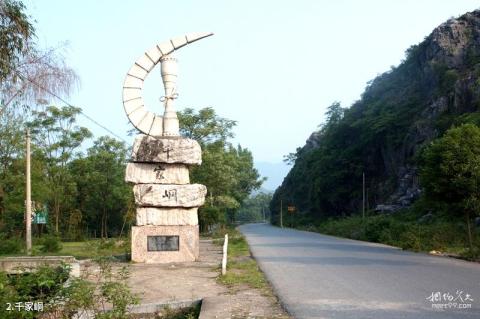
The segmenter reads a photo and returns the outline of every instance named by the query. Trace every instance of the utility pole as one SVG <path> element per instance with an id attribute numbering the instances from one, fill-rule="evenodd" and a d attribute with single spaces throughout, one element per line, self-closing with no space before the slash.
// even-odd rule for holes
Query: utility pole
<path id="1" fill-rule="evenodd" d="M 362 178 L 362 192 L 363 196 L 362 205 L 362 220 L 365 220 L 365 174 L 363 171 Z"/>
<path id="2" fill-rule="evenodd" d="M 280 204 L 280 227 L 283 228 L 283 202 L 281 199 Z"/>
<path id="3" fill-rule="evenodd" d="M 31 199 L 31 175 L 30 166 L 31 168 L 30 161 L 30 131 L 28 128 L 26 131 L 26 203 L 26 214 L 25 218 L 26 226 L 26 246 L 27 254 L 30 255 L 32 246 L 31 233 L 31 218 L 32 214 Z"/>

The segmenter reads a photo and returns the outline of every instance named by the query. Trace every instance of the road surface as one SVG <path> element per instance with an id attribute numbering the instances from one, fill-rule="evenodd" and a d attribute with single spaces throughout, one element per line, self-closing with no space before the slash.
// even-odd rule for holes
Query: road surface
<path id="1" fill-rule="evenodd" d="M 383 245 L 338 238 L 314 233 L 274 227 L 266 224 L 247 224 L 239 228 L 246 237 L 252 252 L 288 312 L 296 318 L 408 318 L 423 319 L 480 318 L 480 264 L 404 251 Z M 465 304 L 466 309 L 455 309 L 453 303 Z"/>

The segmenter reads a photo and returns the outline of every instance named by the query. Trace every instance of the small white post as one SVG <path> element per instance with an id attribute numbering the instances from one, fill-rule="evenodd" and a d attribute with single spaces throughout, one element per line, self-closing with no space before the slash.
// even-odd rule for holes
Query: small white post
<path id="1" fill-rule="evenodd" d="M 227 258 L 228 238 L 228 234 L 225 234 L 225 236 L 223 248 L 222 268 L 222 275 L 224 275 L 226 274 Z"/>

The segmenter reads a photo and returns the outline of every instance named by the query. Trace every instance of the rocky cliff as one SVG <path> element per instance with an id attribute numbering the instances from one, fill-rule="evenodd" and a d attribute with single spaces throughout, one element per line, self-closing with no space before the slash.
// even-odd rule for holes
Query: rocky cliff
<path id="1" fill-rule="evenodd" d="M 421 192 L 417 176 L 417 155 L 425 145 L 441 135 L 453 125 L 470 122 L 480 125 L 480 9 L 447 21 L 435 29 L 423 42 L 408 49 L 404 61 L 398 66 L 379 76 L 369 83 L 360 100 L 347 109 L 331 106 L 329 120 L 321 130 L 312 134 L 303 148 L 298 151 L 296 162 L 280 187 L 276 191 L 270 207 L 274 215 L 278 211 L 279 201 L 297 206 L 300 211 L 313 217 L 350 214 L 361 208 L 362 174 L 365 173 L 368 192 L 367 203 L 370 208 L 393 209 L 409 205 L 418 198 Z"/>

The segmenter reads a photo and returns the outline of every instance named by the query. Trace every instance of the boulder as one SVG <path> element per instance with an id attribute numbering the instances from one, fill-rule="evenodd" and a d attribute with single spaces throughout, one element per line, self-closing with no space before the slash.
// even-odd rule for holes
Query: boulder
<path id="1" fill-rule="evenodd" d="M 198 225 L 198 221 L 197 208 L 167 208 L 145 207 L 141 207 L 136 210 L 136 226 L 149 225 Z"/>
<path id="2" fill-rule="evenodd" d="M 203 205 L 204 203 L 207 190 L 205 186 L 200 184 L 174 185 L 168 184 L 138 184 L 133 187 L 135 201 L 138 206 L 147 207 L 198 207 Z"/>
<path id="3" fill-rule="evenodd" d="M 145 135 L 138 135 L 134 141 L 131 160 L 134 162 L 153 163 L 179 163 L 191 165 L 201 165 L 201 149 L 199 144 L 194 140 L 185 138 L 173 137 L 165 137 L 157 138 Z"/>
<path id="4" fill-rule="evenodd" d="M 187 166 L 182 164 L 165 164 L 157 163 L 153 164 L 147 163 L 128 163 L 126 170 L 125 181 L 137 184 L 149 183 L 166 184 L 189 184 L 189 171 Z"/>

